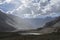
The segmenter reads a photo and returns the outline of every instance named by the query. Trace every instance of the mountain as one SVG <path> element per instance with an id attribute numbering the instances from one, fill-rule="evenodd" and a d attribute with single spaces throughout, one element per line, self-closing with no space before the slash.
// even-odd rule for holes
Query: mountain
<path id="1" fill-rule="evenodd" d="M 7 31 L 7 29 L 11 28 L 11 30 L 15 30 L 13 28 L 15 28 L 16 30 L 31 30 L 31 29 L 37 29 L 37 28 L 40 28 L 43 27 L 45 23 L 46 23 L 52 20 L 54 20 L 55 18 L 52 18 L 52 17 L 46 17 L 46 18 L 31 18 L 31 19 L 24 18 L 24 19 L 14 15 L 11 14 L 6 14 L 0 11 L 0 26 L 1 28 L 0 29 L 1 31 L 5 31 L 6 30 Z M 13 27 L 12 29 L 11 27 Z M 3 30 L 4 28 L 5 30 Z M 11 27 L 10 27 L 11 26 Z"/>
<path id="2" fill-rule="evenodd" d="M 45 33 L 49 33 L 56 32 L 60 32 L 60 16 L 56 17 L 55 19 L 48 22 L 41 28 L 36 29 L 39 30 L 37 31 L 44 34 Z"/>
<path id="3" fill-rule="evenodd" d="M 0 11 L 0 32 L 11 31 L 15 30 L 17 28 L 15 28 L 10 25 L 6 23 L 6 19 L 12 20 L 7 16 L 8 15 Z"/>
<path id="4" fill-rule="evenodd" d="M 60 21 L 60 16 L 56 17 L 55 19 L 48 22 L 43 26 L 46 27 L 54 27 L 52 26 L 58 27 L 56 25 L 60 26 L 59 25 Z"/>
<path id="5" fill-rule="evenodd" d="M 51 33 L 56 32 L 60 32 L 60 16 L 55 18 L 53 18 L 55 19 L 48 22 L 46 22 L 46 23 L 41 29 L 41 27 L 34 30 L 30 30 L 24 31 L 23 30 L 22 35 L 41 35 Z"/>
<path id="6" fill-rule="evenodd" d="M 8 30 L 9 31 L 10 28 L 11 28 L 11 30 L 14 30 L 15 31 L 13 28 L 16 28 L 16 30 L 27 30 L 27 29 L 30 30 L 30 29 L 33 29 L 32 26 L 27 21 L 17 16 L 15 16 L 11 14 L 7 14 L 0 11 L 0 26 L 1 28 L 0 29 L 1 31 L 5 31 L 6 30 L 7 31 Z M 10 27 L 10 26 L 12 26 Z M 12 28 L 11 27 L 12 27 Z"/>
<path id="7" fill-rule="evenodd" d="M 13 26 L 18 29 L 21 30 L 27 30 L 36 29 L 42 27 L 43 27 L 43 25 L 47 22 L 52 21 L 50 20 L 54 20 L 55 19 L 51 17 L 41 18 L 23 18 L 9 14 L 8 15 L 9 17 L 15 21 L 11 21 L 7 23 L 13 22 L 14 25 Z"/>
<path id="8" fill-rule="evenodd" d="M 56 19 L 51 17 L 47 17 L 45 18 L 29 18 L 31 19 L 26 18 L 25 20 L 28 21 L 29 24 L 33 26 L 34 29 L 35 27 L 35 29 L 43 27 L 45 24 L 45 23 L 50 22 L 50 21 Z"/>

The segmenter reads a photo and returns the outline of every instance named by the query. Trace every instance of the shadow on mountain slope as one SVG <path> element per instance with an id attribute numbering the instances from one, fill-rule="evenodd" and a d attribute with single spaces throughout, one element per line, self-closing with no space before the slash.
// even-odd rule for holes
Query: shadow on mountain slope
<path id="1" fill-rule="evenodd" d="M 0 11 L 0 32 L 7 32 L 5 31 L 9 32 L 19 30 L 28 30 L 33 29 L 32 25 L 29 24 L 26 20 L 21 18 L 17 16 L 15 16 L 11 14 L 7 14 Z"/>
<path id="2" fill-rule="evenodd" d="M 48 22 L 43 26 L 46 27 L 53 27 L 53 25 L 54 25 L 59 22 L 60 22 L 60 16 L 58 17 L 56 17 L 55 20 L 53 20 L 49 22 Z"/>
<path id="3" fill-rule="evenodd" d="M 11 31 L 15 30 L 17 28 L 12 27 L 12 26 L 7 24 L 6 22 L 7 18 L 11 20 L 13 20 L 7 16 L 8 15 L 0 11 L 0 32 Z"/>
<path id="4" fill-rule="evenodd" d="M 53 20 L 51 21 L 46 23 L 42 28 L 38 28 L 37 30 L 44 33 L 49 33 L 56 32 L 60 32 L 60 16 L 58 17 L 57 17 Z"/>

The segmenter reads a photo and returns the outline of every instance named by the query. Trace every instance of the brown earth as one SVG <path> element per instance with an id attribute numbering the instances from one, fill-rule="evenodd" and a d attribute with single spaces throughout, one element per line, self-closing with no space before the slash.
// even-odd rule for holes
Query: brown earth
<path id="1" fill-rule="evenodd" d="M 60 32 L 58 33 L 59 32 L 55 33 L 52 33 L 41 35 L 36 36 L 38 35 L 20 35 L 16 33 L 2 33 L 1 31 L 0 36 L 1 34 L 0 39 L 1 40 L 60 40 Z"/>

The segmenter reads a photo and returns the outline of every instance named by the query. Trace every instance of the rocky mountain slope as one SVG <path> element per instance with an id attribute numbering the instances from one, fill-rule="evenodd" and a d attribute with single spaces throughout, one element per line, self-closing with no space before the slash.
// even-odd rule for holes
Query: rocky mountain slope
<path id="1" fill-rule="evenodd" d="M 8 31 L 9 33 L 9 31 L 22 30 L 32 29 L 32 26 L 25 20 L 19 17 L 15 16 L 11 14 L 6 14 L 0 11 L 0 33 L 2 31 L 6 32 L 4 31 Z"/>
<path id="2" fill-rule="evenodd" d="M 60 32 L 60 16 L 58 17 L 55 18 L 55 19 L 51 21 L 46 23 L 43 28 L 39 28 L 37 29 L 41 31 L 39 32 L 45 33 L 49 33 L 56 32 Z"/>
<path id="3" fill-rule="evenodd" d="M 48 22 L 41 28 L 35 29 L 33 30 L 23 31 L 24 36 L 25 34 L 28 35 L 26 34 L 33 35 L 38 35 L 51 33 L 56 32 L 60 32 L 60 24 L 59 26 L 60 22 L 60 16 L 58 17 L 57 17 L 53 20 Z M 24 34 L 24 32 L 25 32 L 25 33 Z"/>
<path id="4" fill-rule="evenodd" d="M 6 23 L 6 19 L 12 20 L 13 19 L 9 19 L 11 18 L 6 15 L 8 14 L 4 14 L 4 13 L 0 11 L 0 32 L 11 31 L 15 30 L 17 28 L 15 28 L 10 25 Z"/>

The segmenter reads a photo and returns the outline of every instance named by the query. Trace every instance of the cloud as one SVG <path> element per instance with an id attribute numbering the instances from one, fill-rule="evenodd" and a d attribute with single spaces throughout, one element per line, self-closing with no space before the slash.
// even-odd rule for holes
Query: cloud
<path id="1" fill-rule="evenodd" d="M 32 17 L 33 18 L 37 17 L 36 18 L 39 16 L 43 15 L 44 16 L 48 16 L 46 15 L 50 16 L 55 15 L 56 13 L 56 15 L 60 13 L 60 7 L 59 3 L 60 5 L 60 0 L 6 0 L 2 2 L 0 2 L 0 5 L 2 3 L 3 4 L 4 2 L 4 6 L 6 1 L 7 5 L 8 3 L 7 7 L 4 8 L 11 8 L 9 7 L 8 6 L 10 3 L 12 7 L 12 8 L 8 10 L 7 9 L 7 13 L 10 13 L 14 15 L 22 17 L 24 16 L 24 17 L 28 18 Z M 55 13 L 55 14 L 54 15 L 54 13 Z M 20 15 L 21 15 L 22 16 L 20 16 Z"/>
<path id="2" fill-rule="evenodd" d="M 0 0 L 0 4 L 9 3 L 13 0 Z"/>
<path id="3" fill-rule="evenodd" d="M 21 5 L 21 2 L 20 2 L 16 0 L 5 0 L 3 1 L 2 1 L 0 5 L 0 9 L 6 12 L 12 11 L 17 8 Z"/>
<path id="4" fill-rule="evenodd" d="M 0 0 L 0 5 L 5 3 L 5 0 Z"/>
<path id="5" fill-rule="evenodd" d="M 13 0 L 4 0 L 8 3 L 9 3 Z"/>

